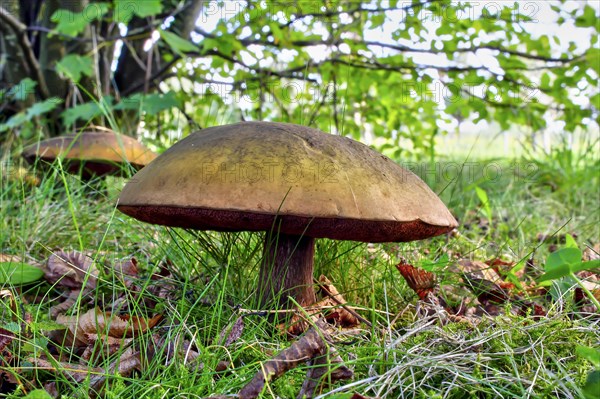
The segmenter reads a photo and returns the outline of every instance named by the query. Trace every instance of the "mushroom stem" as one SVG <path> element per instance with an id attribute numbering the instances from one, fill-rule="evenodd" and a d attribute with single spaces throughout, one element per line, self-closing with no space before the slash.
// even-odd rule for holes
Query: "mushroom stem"
<path id="1" fill-rule="evenodd" d="M 292 298 L 302 306 L 307 306 L 316 302 L 316 298 L 313 283 L 314 238 L 310 237 L 284 234 L 267 234 L 264 244 L 263 259 L 259 276 L 258 289 L 260 300 L 259 307 L 271 307 L 275 304 L 287 309 L 292 305 L 288 298 Z"/>

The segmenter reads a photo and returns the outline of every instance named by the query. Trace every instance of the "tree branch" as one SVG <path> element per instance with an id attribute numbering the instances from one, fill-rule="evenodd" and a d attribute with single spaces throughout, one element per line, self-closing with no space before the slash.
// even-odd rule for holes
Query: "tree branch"
<path id="1" fill-rule="evenodd" d="M 395 72 L 404 72 L 403 69 L 406 71 L 419 70 L 430 68 L 446 72 L 461 72 L 479 70 L 489 70 L 483 66 L 475 66 L 471 67 L 467 66 L 463 67 L 459 66 L 451 66 L 443 67 L 432 65 L 422 64 L 406 65 L 408 64 L 400 65 L 396 65 L 384 64 L 374 60 L 353 62 L 338 58 L 332 58 L 324 61 L 320 64 L 328 62 L 341 64 L 357 68 L 371 70 L 383 70 Z"/>
<path id="2" fill-rule="evenodd" d="M 361 13 L 366 12 L 370 12 L 375 13 L 375 12 L 398 11 L 406 11 L 427 5 L 441 2 L 443 0 L 429 0 L 431 1 L 426 1 L 401 7 L 386 7 L 368 8 L 364 8 L 361 2 L 359 6 L 352 9 L 335 11 L 333 10 L 328 10 L 324 12 L 307 13 L 301 14 L 284 24 L 280 24 L 280 28 L 287 28 L 295 22 L 308 17 L 318 18 L 322 17 L 329 18 L 343 14 L 353 14 L 357 12 Z M 322 3 L 313 3 L 317 5 Z"/>
<path id="3" fill-rule="evenodd" d="M 270 35 L 265 38 L 258 39 L 248 38 L 236 39 L 244 46 L 257 45 L 281 49 L 285 48 L 289 45 L 300 47 L 305 47 L 321 45 L 333 45 L 338 46 L 342 44 L 373 46 L 404 52 L 432 54 L 447 54 L 445 50 L 429 49 L 423 49 L 397 44 L 385 43 L 377 41 L 364 41 L 344 39 L 339 38 L 335 41 L 329 40 L 293 40 L 285 44 L 278 42 L 265 40 L 272 36 Z M 453 51 L 455 53 L 473 53 L 484 49 L 497 51 L 522 58 L 547 62 L 568 63 L 583 57 L 583 55 L 574 58 L 558 57 L 546 57 L 538 55 L 530 54 L 494 45 L 485 44 L 483 45 L 466 48 L 460 48 Z M 194 31 L 203 36 L 212 39 L 219 37 L 198 27 L 194 27 Z"/>
<path id="4" fill-rule="evenodd" d="M 28 70 L 30 75 L 37 81 L 39 93 L 42 100 L 48 99 L 51 96 L 39 64 L 37 60 L 27 34 L 27 27 L 6 10 L 4 7 L 0 6 L 0 20 L 7 24 L 12 29 L 16 35 L 20 46 L 23 52 L 26 65 L 23 66 Z"/>
<path id="5" fill-rule="evenodd" d="M 262 76 L 276 76 L 280 78 L 297 79 L 315 83 L 319 82 L 315 79 L 294 74 L 305 69 L 305 66 L 278 71 L 260 67 L 254 67 L 247 64 L 240 60 L 222 53 L 217 50 L 209 50 L 201 56 L 217 56 L 230 62 L 241 66 Z M 259 80 L 260 76 L 255 78 L 251 78 L 248 80 Z"/>

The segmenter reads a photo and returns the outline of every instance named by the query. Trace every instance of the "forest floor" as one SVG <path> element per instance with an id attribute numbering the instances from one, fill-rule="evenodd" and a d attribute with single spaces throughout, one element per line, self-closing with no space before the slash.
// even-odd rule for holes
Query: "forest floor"
<path id="1" fill-rule="evenodd" d="M 600 170 L 597 156 L 560 149 L 544 156 L 514 159 L 441 160 L 437 162 L 406 164 L 436 191 L 460 223 L 453 233 L 420 242 L 379 244 L 317 240 L 314 277 L 327 276 L 346 302 L 337 312 L 328 309 L 327 343 L 354 376 L 336 381 L 336 373 L 326 373 L 313 397 L 334 398 L 600 398 L 600 316 L 596 305 L 600 299 L 599 245 L 600 241 Z M 4 172 L 0 197 L 0 397 L 45 397 L 178 398 L 235 397 L 275 355 L 301 340 L 286 333 L 288 326 L 274 325 L 267 312 L 257 308 L 255 295 L 263 234 L 198 232 L 147 225 L 117 212 L 115 203 L 124 179 L 108 179 L 108 191 L 93 199 L 81 181 L 54 169 L 34 187 L 14 174 Z M 296 398 L 316 362 L 312 359 L 265 383 L 262 398 Z M 349 309 L 360 316 L 359 322 L 343 324 L 338 315 Z"/>

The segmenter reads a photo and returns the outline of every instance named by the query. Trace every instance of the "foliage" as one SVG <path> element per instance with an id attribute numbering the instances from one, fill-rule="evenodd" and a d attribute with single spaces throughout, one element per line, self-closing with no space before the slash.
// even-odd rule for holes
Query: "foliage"
<path id="1" fill-rule="evenodd" d="M 100 2 L 29 2 L 12 0 L 0 14 L 4 44 L 15 56 L 1 82 L 8 92 L 21 85 L 20 96 L 8 96 L 0 132 L 18 134 L 33 120 L 45 115 L 54 117 L 48 124 L 33 122 L 46 134 L 59 134 L 72 127 L 89 123 L 110 124 L 133 135 L 143 120 L 144 131 L 177 131 L 244 119 L 264 119 L 300 123 L 358 138 L 380 138 L 376 145 L 393 147 L 396 157 L 433 154 L 436 137 L 467 121 L 505 130 L 515 126 L 531 134 L 557 124 L 567 130 L 586 129 L 598 122 L 598 36 L 597 11 L 589 4 L 453 2 L 449 0 L 356 2 L 346 1 L 282 3 L 270 2 L 204 2 L 164 0 L 119 0 Z M 162 107 L 137 107 L 126 103 L 130 99 L 154 102 L 153 92 L 170 98 Z M 25 110 L 55 98 L 68 100 L 29 112 Z M 567 28 L 577 32 L 578 39 L 568 39 L 562 34 Z M 553 24 L 555 34 L 539 28 Z M 15 42 L 21 31 L 27 40 Z"/>
<path id="2" fill-rule="evenodd" d="M 31 283 L 40 279 L 44 274 L 42 270 L 38 268 L 22 262 L 0 262 L 0 284 L 6 284 L 19 285 Z"/>
<path id="3" fill-rule="evenodd" d="M 577 355 L 582 358 L 593 364 L 595 369 L 588 374 L 586 381 L 582 389 L 582 392 L 585 399 L 596 399 L 600 397 L 600 349 L 583 346 L 578 346 L 576 349 Z"/>
<path id="4" fill-rule="evenodd" d="M 578 285 L 599 310 L 600 308 L 600 303 L 594 296 L 585 286 L 576 274 L 582 271 L 600 269 L 600 259 L 586 261 L 582 261 L 582 251 L 578 248 L 576 243 L 572 236 L 567 235 L 566 241 L 568 246 L 550 254 L 547 259 L 545 265 L 545 273 L 537 281 L 541 283 L 551 280 L 557 281 L 551 292 L 555 297 L 561 295 L 574 285 Z"/>

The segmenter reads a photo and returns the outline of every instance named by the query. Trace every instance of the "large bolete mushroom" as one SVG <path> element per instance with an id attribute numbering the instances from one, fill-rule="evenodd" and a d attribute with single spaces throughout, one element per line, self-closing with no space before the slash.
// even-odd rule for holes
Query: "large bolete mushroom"
<path id="1" fill-rule="evenodd" d="M 324 133 L 318 130 L 293 124 L 262 122 L 243 122 L 236 124 L 208 128 L 194 133 L 172 146 L 147 167 L 138 172 L 124 188 L 119 198 L 118 210 L 140 220 L 168 226 L 221 231 L 267 231 L 259 280 L 260 304 L 267 307 L 274 298 L 279 298 L 280 305 L 288 306 L 288 295 L 302 305 L 310 305 L 316 301 L 312 278 L 313 268 L 314 238 L 325 238 L 371 242 L 400 242 L 423 239 L 445 233 L 453 229 L 457 223 L 446 207 L 422 180 L 412 173 L 365 145 L 348 138 Z"/>
<path id="2" fill-rule="evenodd" d="M 74 174 L 81 174 L 82 180 L 88 181 L 94 177 L 102 177 L 108 175 L 122 175 L 129 164 L 137 171 L 152 161 L 157 155 L 132 137 L 121 135 L 111 131 L 86 131 L 75 134 L 70 134 L 41 141 L 25 148 L 21 155 L 32 165 L 36 162 L 49 163 L 53 162 L 60 157 L 67 172 Z"/>

